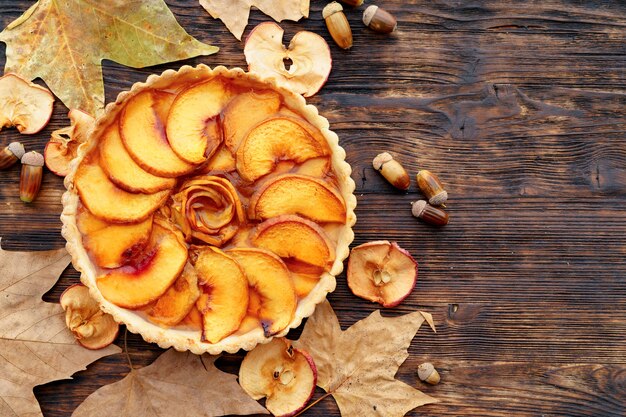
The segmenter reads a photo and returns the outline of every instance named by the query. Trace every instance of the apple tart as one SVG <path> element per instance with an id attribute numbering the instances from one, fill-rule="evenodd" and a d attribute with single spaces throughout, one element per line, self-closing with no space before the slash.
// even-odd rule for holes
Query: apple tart
<path id="1" fill-rule="evenodd" d="M 148 77 L 146 83 L 138 83 L 107 106 L 71 164 L 63 198 L 62 231 L 75 268 L 81 273 L 81 279 L 103 310 L 143 338 L 164 348 L 214 354 L 252 348 L 297 327 L 335 287 L 335 276 L 341 272 L 353 238 L 355 186 L 336 134 L 329 130 L 329 124 L 303 97 L 240 69 L 199 65 Z"/>

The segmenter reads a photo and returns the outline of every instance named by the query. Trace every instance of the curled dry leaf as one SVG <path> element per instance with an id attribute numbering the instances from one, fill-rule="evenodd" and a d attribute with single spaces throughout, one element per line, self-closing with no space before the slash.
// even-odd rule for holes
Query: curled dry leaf
<path id="1" fill-rule="evenodd" d="M 76 284 L 67 288 L 61 296 L 60 303 L 66 314 L 65 317 L 67 326 L 81 345 L 89 349 L 101 349 L 111 344 L 117 336 L 119 330 L 119 326 L 110 314 L 104 313 L 95 299 L 90 296 L 88 288 L 81 284 Z"/>
<path id="2" fill-rule="evenodd" d="M 80 110 L 72 109 L 68 114 L 71 125 L 54 131 L 44 150 L 45 163 L 49 170 L 55 174 L 64 177 L 69 173 L 69 164 L 76 156 L 79 145 L 86 141 L 89 133 L 93 127 L 95 120 L 92 116 Z"/>
<path id="3" fill-rule="evenodd" d="M 30 80 L 40 77 L 69 109 L 80 109 L 92 115 L 99 115 L 104 107 L 104 90 L 101 61 L 107 59 L 135 68 L 140 68 L 217 52 L 218 48 L 201 43 L 186 33 L 179 24 L 163 0 L 143 0 L 139 2 L 121 1 L 97 2 L 85 0 L 70 0 L 62 2 L 54 0 L 40 0 L 0 33 L 0 41 L 7 43 L 5 72 L 14 72 Z"/>
<path id="4" fill-rule="evenodd" d="M 268 414 L 264 408 L 246 394 L 236 382 L 236 376 L 218 370 L 214 364 L 218 357 L 206 355 L 198 356 L 188 352 L 180 352 L 170 349 L 157 358 L 155 362 L 148 366 L 137 370 L 132 369 L 124 379 L 101 388 L 90 395 L 73 413 L 71 417 L 140 417 L 165 416 L 176 417 L 197 416 L 210 417 L 230 415 Z"/>
<path id="5" fill-rule="evenodd" d="M 278 85 L 308 97 L 317 93 L 327 80 L 332 67 L 332 59 L 328 45 L 322 37 L 312 32 L 304 31 L 297 32 L 286 49 L 282 42 L 284 31 L 280 26 L 272 22 L 264 22 L 255 27 L 246 40 L 244 51 L 249 71 L 268 78 L 274 78 Z M 292 61 L 288 70 L 285 65 L 285 60 Z"/>
<path id="6" fill-rule="evenodd" d="M 21 134 L 33 134 L 38 132 L 46 126 L 52 114 L 53 108 L 54 97 L 48 89 L 27 81 L 15 74 L 10 73 L 0 77 L 0 130 L 5 127 L 15 126 Z"/>
<path id="7" fill-rule="evenodd" d="M 65 379 L 100 358 L 121 351 L 117 346 L 110 346 L 105 349 L 94 351 L 85 349 L 79 345 L 65 325 L 64 311 L 59 304 L 43 302 L 41 298 L 55 283 L 60 275 L 70 262 L 70 257 L 64 248 L 59 250 L 34 252 L 11 252 L 0 249 L 0 324 L 0 373 L 4 381 L 0 386 L 0 416 L 43 416 L 33 392 L 33 387 L 57 380 Z"/>
<path id="8" fill-rule="evenodd" d="M 314 314 L 308 320 L 298 341 L 293 342 L 294 347 L 305 350 L 311 354 L 317 367 L 318 377 L 317 385 L 333 396 L 343 416 L 374 416 L 401 417 L 414 408 L 438 401 L 431 397 L 394 378 L 400 365 L 406 360 L 410 343 L 424 321 L 422 314 L 417 312 L 393 318 L 383 318 L 378 310 L 343 332 L 331 305 L 327 301 L 317 306 Z"/>
<path id="9" fill-rule="evenodd" d="M 248 23 L 250 8 L 254 6 L 277 21 L 288 20 L 298 21 L 303 17 L 308 17 L 310 0 L 200 0 L 200 4 L 213 18 L 222 20 L 230 32 L 240 41 L 241 37 Z"/>

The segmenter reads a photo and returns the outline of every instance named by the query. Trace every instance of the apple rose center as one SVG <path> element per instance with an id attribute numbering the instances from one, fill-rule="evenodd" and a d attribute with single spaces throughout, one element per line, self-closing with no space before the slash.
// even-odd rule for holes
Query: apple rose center
<path id="1" fill-rule="evenodd" d="M 207 175 L 202 175 L 186 181 L 181 187 L 179 192 L 172 197 L 171 215 L 174 222 L 179 225 L 185 237 L 189 242 L 193 237 L 208 244 L 220 246 L 232 238 L 239 229 L 239 225 L 245 221 L 243 207 L 234 186 L 225 178 Z"/>

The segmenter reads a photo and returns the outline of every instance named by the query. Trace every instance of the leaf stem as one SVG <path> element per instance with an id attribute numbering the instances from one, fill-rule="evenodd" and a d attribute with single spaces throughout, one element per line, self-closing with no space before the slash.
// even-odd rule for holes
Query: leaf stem
<path id="1" fill-rule="evenodd" d="M 331 393 L 333 392 L 327 392 L 319 398 L 313 402 L 296 414 L 293 416 L 295 417 L 299 416 L 320 402 L 324 399 L 333 394 Z"/>
<path id="2" fill-rule="evenodd" d="M 133 370 L 133 365 L 130 356 L 128 352 L 127 343 L 127 335 L 128 331 L 129 330 L 125 329 L 124 340 L 124 351 L 126 355 L 131 373 Z"/>

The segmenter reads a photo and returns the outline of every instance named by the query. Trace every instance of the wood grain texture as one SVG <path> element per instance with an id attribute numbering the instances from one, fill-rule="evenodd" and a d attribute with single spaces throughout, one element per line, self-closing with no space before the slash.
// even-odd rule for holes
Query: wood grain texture
<path id="1" fill-rule="evenodd" d="M 333 70 L 326 86 L 308 102 L 317 106 L 339 136 L 353 170 L 358 201 L 355 245 L 376 239 L 395 239 L 421 262 L 417 288 L 404 303 L 383 313 L 393 315 L 420 309 L 433 312 L 439 333 L 422 328 L 411 345 L 409 357 L 397 376 L 442 401 L 416 410 L 409 415 L 440 416 L 626 416 L 626 145 L 626 3 L 619 0 L 564 1 L 464 0 L 403 1 L 376 2 L 398 18 L 399 30 L 391 36 L 377 35 L 360 24 L 361 10 L 345 10 L 355 35 L 352 51 L 342 51 L 333 44 L 320 14 L 325 2 L 312 0 L 310 18 L 300 23 L 283 22 L 287 40 L 303 28 L 320 34 L 331 44 Z M 46 172 L 40 196 L 32 206 L 20 203 L 18 195 L 19 167 L 0 172 L 0 234 L 5 249 L 30 250 L 57 248 L 65 243 L 60 235 L 62 180 Z M 68 416 L 96 388 L 124 377 L 129 368 L 120 354 L 100 360 L 70 381 L 58 381 L 35 389 L 46 417 Z M 183 27 L 199 39 L 221 47 L 219 54 L 184 62 L 246 67 L 241 44 L 194 1 L 167 1 Z M 422 167 L 436 172 L 449 190 L 450 225 L 437 230 L 410 217 L 410 202 L 420 198 L 413 175 Z M 181 66 L 177 63 L 136 70 L 107 61 L 103 62 L 107 102 L 149 74 Z M 413 184 L 408 193 L 397 192 L 371 168 L 371 159 L 381 151 L 392 151 L 411 173 Z M 330 299 L 344 328 L 371 313 L 377 306 L 352 296 L 342 274 Z M 51 131 L 67 124 L 67 110 L 57 101 L 52 121 L 43 132 L 27 138 L 10 129 L 0 132 L 0 146 L 19 139 L 30 149 L 42 151 Z M 135 366 L 149 365 L 162 351 L 129 333 L 128 350 Z M 33 3 L 25 0 L 0 0 L 0 24 L 3 28 Z M 443 377 L 440 385 L 429 387 L 416 380 L 416 366 L 426 360 L 434 362 Z M 56 301 L 64 288 L 79 280 L 76 272 L 70 268 L 45 298 Z M 307 412 L 306 416 L 340 416 L 334 402 L 329 398 Z M 223 356 L 217 363 L 225 371 L 236 373 L 242 354 Z M 244 38 L 253 26 L 269 18 L 254 10 Z M 4 46 L 0 43 L 0 67 L 5 63 Z"/>

